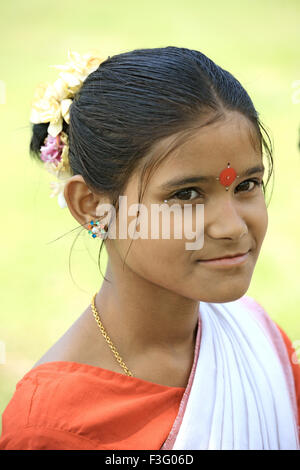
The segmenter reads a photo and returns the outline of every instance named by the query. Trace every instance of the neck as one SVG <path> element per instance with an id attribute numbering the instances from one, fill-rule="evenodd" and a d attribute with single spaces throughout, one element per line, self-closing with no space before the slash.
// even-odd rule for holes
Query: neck
<path id="1" fill-rule="evenodd" d="M 182 297 L 175 293 L 160 287 L 138 276 L 127 268 L 121 273 L 112 270 L 109 264 L 105 276 L 110 282 L 104 281 L 95 299 L 95 305 L 101 320 L 108 334 L 117 348 L 126 352 L 128 357 L 154 352 L 162 352 L 167 354 L 180 356 L 193 350 L 197 333 L 199 301 Z"/>

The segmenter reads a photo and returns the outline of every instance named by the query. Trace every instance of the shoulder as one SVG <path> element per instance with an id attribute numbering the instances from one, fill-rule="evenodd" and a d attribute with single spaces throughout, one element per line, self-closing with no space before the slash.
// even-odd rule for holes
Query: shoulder
<path id="1" fill-rule="evenodd" d="M 270 333 L 278 333 L 279 332 L 282 339 L 289 354 L 289 357 L 291 364 L 299 365 L 293 345 L 292 341 L 284 330 L 271 316 L 259 302 L 253 298 L 245 295 L 240 299 L 241 303 L 254 313 L 257 319 L 268 329 Z"/>
<path id="2" fill-rule="evenodd" d="M 247 309 L 253 313 L 255 317 L 267 331 L 273 339 L 275 344 L 279 347 L 278 340 L 279 339 L 280 344 L 284 345 L 285 350 L 288 352 L 291 365 L 299 365 L 293 345 L 292 341 L 284 330 L 271 316 L 261 304 L 255 299 L 246 295 L 239 299 L 239 300 Z"/>
<path id="3" fill-rule="evenodd" d="M 114 380 L 114 375 L 111 371 L 80 363 L 68 361 L 55 361 L 45 363 L 35 367 L 25 374 L 23 378 L 17 383 L 15 391 L 4 413 L 7 418 L 11 419 L 15 416 L 18 416 L 18 422 L 22 425 L 39 425 L 37 426 L 50 425 L 56 427 L 63 425 L 67 429 L 66 424 L 71 430 L 71 425 L 73 417 L 66 419 L 69 411 L 80 405 L 81 411 L 87 403 L 93 406 L 95 400 L 98 400 L 101 396 L 105 392 L 109 381 L 109 386 L 113 387 Z"/>
<path id="4" fill-rule="evenodd" d="M 51 346 L 41 358 L 34 364 L 34 368 L 47 363 L 60 362 L 71 362 L 111 369 L 118 369 L 115 365 L 115 361 L 112 361 L 112 356 L 105 340 L 95 327 L 95 321 L 88 307 L 83 313 L 59 339 L 55 344 Z"/>
<path id="5" fill-rule="evenodd" d="M 291 387 L 295 388 L 292 394 L 295 398 L 297 407 L 298 421 L 300 425 L 300 365 L 294 345 L 287 333 L 278 323 L 273 320 L 260 303 L 251 297 L 245 296 L 240 299 L 244 305 L 248 307 L 268 332 L 279 355 L 287 375 L 287 380 L 289 380 L 288 369 L 290 370 L 293 383 Z"/>
<path id="6" fill-rule="evenodd" d="M 103 382 L 97 369 L 86 365 L 69 362 L 53 362 L 43 364 L 32 369 L 18 382 L 15 391 L 2 416 L 2 434 L 0 440 L 0 449 L 58 449 L 63 448 L 76 449 L 95 448 L 97 442 L 90 438 L 84 427 L 86 417 L 103 391 Z"/>
<path id="7" fill-rule="evenodd" d="M 149 438 L 154 446 L 149 448 L 160 448 L 165 435 L 175 418 L 184 389 L 163 386 L 125 375 L 85 364 L 59 361 L 40 365 L 29 371 L 17 385 L 15 393 L 4 412 L 2 418 L 3 427 L 0 442 L 0 450 L 31 450 L 46 449 L 50 450 L 71 449 L 86 449 L 103 450 L 135 448 L 136 443 Z"/>
<path id="8" fill-rule="evenodd" d="M 291 340 L 284 330 L 276 323 L 277 328 L 280 332 L 286 347 L 293 375 L 295 390 L 297 406 L 298 415 L 299 435 L 300 437 L 300 364 L 297 355 L 297 351 L 294 346 Z"/>

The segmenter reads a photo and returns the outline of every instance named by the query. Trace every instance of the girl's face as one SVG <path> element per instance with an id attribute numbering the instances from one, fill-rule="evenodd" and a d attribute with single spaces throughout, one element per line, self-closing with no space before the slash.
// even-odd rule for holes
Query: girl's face
<path id="1" fill-rule="evenodd" d="M 171 153 L 158 167 L 148 182 L 141 202 L 148 209 L 148 239 L 137 238 L 117 239 L 108 242 L 107 249 L 112 261 L 122 263 L 125 257 L 126 272 L 163 290 L 167 290 L 189 299 L 208 302 L 226 302 L 236 300 L 245 294 L 248 289 L 257 259 L 266 233 L 268 221 L 267 212 L 262 186 L 263 171 L 256 171 L 249 176 L 243 176 L 247 170 L 257 167 L 263 167 L 258 139 L 250 122 L 238 112 L 228 112 L 225 119 L 197 130 L 191 138 Z M 165 199 L 168 205 L 179 204 L 183 215 L 184 204 L 192 205 L 193 230 L 196 230 L 196 204 L 204 204 L 204 242 L 202 248 L 187 250 L 185 245 L 196 239 L 185 238 L 184 231 L 181 239 L 174 238 L 173 217 L 170 217 L 170 239 L 163 239 L 161 229 L 158 239 L 151 239 L 151 204 L 164 204 Z M 130 180 L 126 189 L 127 207 L 138 202 L 140 176 L 137 172 Z M 210 263 L 203 261 L 249 252 L 244 261 L 239 264 L 227 266 Z M 240 177 L 230 185 L 228 190 L 216 179 L 223 170 L 227 168 L 228 162 Z M 207 177 L 207 181 L 202 181 L 171 186 L 170 181 L 198 176 Z M 160 141 L 160 150 L 164 149 L 173 137 Z M 127 227 L 137 217 L 127 215 Z M 117 228 L 119 223 L 119 214 L 116 220 Z"/>

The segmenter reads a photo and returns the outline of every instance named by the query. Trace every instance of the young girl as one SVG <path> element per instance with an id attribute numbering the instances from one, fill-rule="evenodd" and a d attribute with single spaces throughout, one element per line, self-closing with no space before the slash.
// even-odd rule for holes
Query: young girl
<path id="1" fill-rule="evenodd" d="M 257 302 L 246 295 L 267 229 L 264 172 L 268 168 L 267 184 L 273 171 L 272 145 L 248 94 L 235 77 L 198 51 L 174 47 L 130 51 L 101 61 L 97 56 L 69 53 L 69 62 L 62 67 L 56 83 L 38 87 L 33 104 L 31 120 L 34 124 L 30 150 L 60 180 L 52 186 L 62 208 L 66 205 L 82 229 L 107 251 L 108 261 L 104 281 L 81 316 L 18 383 L 14 394 L 3 414 L 3 430 L 0 443 L 2 449 L 299 449 L 300 369 L 291 341 Z M 198 242 L 193 244 L 187 227 L 192 226 Z M 153 207 L 162 207 L 161 218 L 154 218 Z"/>

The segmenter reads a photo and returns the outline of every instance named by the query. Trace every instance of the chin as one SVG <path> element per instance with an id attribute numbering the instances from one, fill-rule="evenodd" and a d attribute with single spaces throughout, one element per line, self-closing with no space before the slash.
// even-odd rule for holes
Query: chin
<path id="1" fill-rule="evenodd" d="M 232 285 L 227 289 L 215 289 L 210 296 L 208 292 L 204 297 L 201 296 L 200 302 L 217 303 L 223 303 L 235 301 L 245 295 L 248 290 L 250 283 L 239 286 Z"/>

